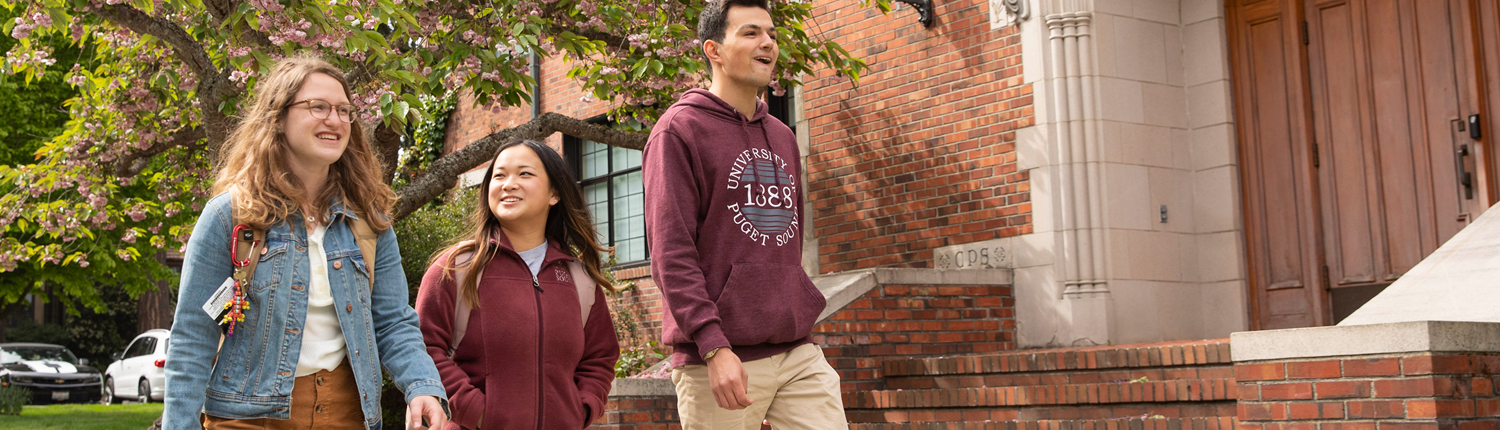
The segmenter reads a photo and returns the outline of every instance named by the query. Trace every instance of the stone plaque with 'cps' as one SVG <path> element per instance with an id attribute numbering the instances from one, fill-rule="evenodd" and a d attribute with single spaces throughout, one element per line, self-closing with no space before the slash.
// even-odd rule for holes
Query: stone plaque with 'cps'
<path id="1" fill-rule="evenodd" d="M 1014 257 L 1011 237 L 978 242 L 941 247 L 934 250 L 934 262 L 933 267 L 940 269 L 1007 269 L 1014 268 Z"/>

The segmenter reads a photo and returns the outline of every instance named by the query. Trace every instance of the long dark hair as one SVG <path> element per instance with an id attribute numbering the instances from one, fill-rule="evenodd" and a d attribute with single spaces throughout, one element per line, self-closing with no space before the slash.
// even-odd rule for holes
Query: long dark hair
<path id="1" fill-rule="evenodd" d="M 502 226 L 489 207 L 489 191 L 494 171 L 494 158 L 507 149 L 522 146 L 534 152 L 541 161 L 549 180 L 549 184 L 560 201 L 549 208 L 545 230 L 545 237 L 582 261 L 590 277 L 600 286 L 608 290 L 615 290 L 614 286 L 604 275 L 601 267 L 600 252 L 611 250 L 598 244 L 591 216 L 583 200 L 580 187 L 560 154 L 541 142 L 517 139 L 502 145 L 492 157 L 491 165 L 485 171 L 469 221 L 471 234 L 462 238 L 434 256 L 434 260 L 442 260 L 445 278 L 451 276 L 454 270 L 466 268 L 467 274 L 458 283 L 458 294 L 474 308 L 479 308 L 477 288 L 479 271 L 474 269 L 483 267 L 499 252 L 499 247 L 491 243 L 489 238 L 497 236 Z M 459 261 L 461 254 L 474 256 Z"/>

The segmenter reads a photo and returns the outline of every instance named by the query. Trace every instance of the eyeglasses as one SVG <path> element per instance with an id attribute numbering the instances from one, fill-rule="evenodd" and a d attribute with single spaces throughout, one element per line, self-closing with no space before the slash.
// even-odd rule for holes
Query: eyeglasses
<path id="1" fill-rule="evenodd" d="M 328 119 L 331 111 L 336 111 L 339 119 L 345 123 L 352 123 L 354 106 L 347 104 L 337 105 L 333 105 L 325 101 L 317 99 L 309 99 L 292 103 L 287 106 L 288 108 L 305 103 L 308 105 L 308 109 L 314 118 L 321 119 Z"/>

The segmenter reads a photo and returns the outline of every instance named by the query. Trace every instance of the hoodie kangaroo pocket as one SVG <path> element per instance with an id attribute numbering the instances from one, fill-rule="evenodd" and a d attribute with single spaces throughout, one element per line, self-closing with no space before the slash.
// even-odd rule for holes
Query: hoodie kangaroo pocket
<path id="1" fill-rule="evenodd" d="M 750 345 L 791 342 L 807 337 L 827 302 L 798 265 L 741 263 L 734 265 L 725 286 L 716 302 L 723 332 L 731 345 Z"/>

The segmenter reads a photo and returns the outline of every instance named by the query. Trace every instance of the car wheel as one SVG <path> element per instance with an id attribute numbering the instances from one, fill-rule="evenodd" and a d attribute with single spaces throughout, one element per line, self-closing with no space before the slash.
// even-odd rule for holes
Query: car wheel
<path id="1" fill-rule="evenodd" d="M 138 398 L 141 403 L 149 403 L 152 401 L 150 393 L 150 385 L 148 381 L 144 378 L 140 380 L 138 387 Z"/>
<path id="2" fill-rule="evenodd" d="M 112 405 L 118 401 L 115 395 L 112 379 L 105 379 L 103 387 L 101 402 L 104 405 Z"/>

